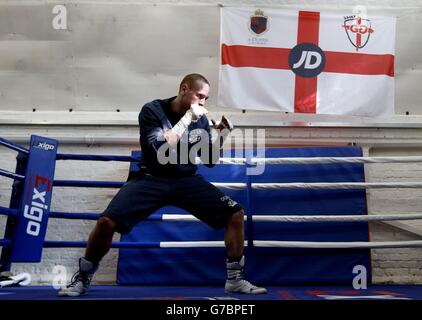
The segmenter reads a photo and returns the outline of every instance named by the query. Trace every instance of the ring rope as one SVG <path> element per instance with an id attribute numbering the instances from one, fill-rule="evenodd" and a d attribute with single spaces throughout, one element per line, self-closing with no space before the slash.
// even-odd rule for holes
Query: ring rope
<path id="1" fill-rule="evenodd" d="M 243 165 L 247 163 L 247 159 L 243 158 L 228 158 L 220 157 L 217 163 L 222 164 L 228 164 Z M 202 163 L 201 159 L 198 157 L 196 157 L 196 164 L 198 164 Z"/>
<path id="2" fill-rule="evenodd" d="M 371 183 L 357 182 L 338 182 L 336 183 L 253 183 L 252 186 L 253 189 L 263 190 L 276 189 L 325 189 L 369 189 L 392 188 L 422 188 L 422 182 L 375 182 Z"/>
<path id="3" fill-rule="evenodd" d="M 53 218 L 70 219 L 75 219 L 94 220 L 98 220 L 99 216 L 100 218 L 100 213 L 77 213 L 61 212 L 57 212 L 51 211 L 49 214 L 49 218 Z"/>
<path id="4" fill-rule="evenodd" d="M 299 248 L 308 249 L 349 249 L 370 248 L 374 249 L 393 248 L 413 248 L 422 247 L 422 241 L 418 240 L 414 241 L 401 241 L 391 242 L 387 241 L 383 242 L 321 242 L 299 241 L 284 241 L 254 240 L 252 246 L 259 247 Z M 163 242 L 113 242 L 111 246 L 113 248 L 190 248 L 213 247 L 225 247 L 224 241 L 167 241 Z M 44 247 L 52 248 L 73 247 L 86 247 L 88 241 L 44 241 Z M 247 245 L 247 241 L 245 241 L 245 246 Z"/>
<path id="5" fill-rule="evenodd" d="M 54 180 L 53 185 L 57 187 L 76 187 L 99 188 L 119 188 L 123 186 L 126 182 L 110 181 L 99 181 L 77 180 Z M 246 183 L 212 183 L 216 186 L 221 188 L 237 190 L 241 190 L 246 188 Z"/>
<path id="6" fill-rule="evenodd" d="M 212 184 L 218 188 L 228 189 L 235 190 L 241 190 L 246 189 L 247 184 L 245 183 L 225 183 L 215 182 L 211 182 Z"/>
<path id="7" fill-rule="evenodd" d="M 181 241 L 177 242 L 113 242 L 111 246 L 113 248 L 188 248 L 211 247 L 225 247 L 224 241 Z M 75 247 L 79 247 L 84 248 L 87 246 L 87 241 L 44 241 L 44 247 L 49 248 Z M 245 241 L 245 245 L 247 245 L 247 241 Z"/>
<path id="8" fill-rule="evenodd" d="M 252 183 L 252 189 L 262 190 L 293 189 L 370 189 L 393 188 L 422 188 L 422 182 L 376 182 L 370 183 L 366 182 L 347 182 L 325 183 L 303 183 Z M 215 183 L 214 181 L 213 185 L 220 188 L 236 190 L 241 190 L 246 188 L 246 183 Z"/>
<path id="9" fill-rule="evenodd" d="M 269 247 L 292 248 L 306 248 L 325 249 L 329 248 L 342 249 L 367 248 L 389 248 L 422 247 L 422 241 L 418 240 L 412 241 L 401 241 L 391 242 L 387 241 L 383 242 L 315 242 L 293 241 L 266 241 L 254 240 L 253 242 L 255 247 Z"/>
<path id="10" fill-rule="evenodd" d="M 57 161 L 58 160 L 79 160 L 100 161 L 115 161 L 132 162 L 136 162 L 140 160 L 140 157 L 124 156 L 104 155 L 100 155 L 78 154 L 59 154 L 59 152 L 56 156 Z"/>
<path id="11" fill-rule="evenodd" d="M 313 157 L 309 158 L 254 158 L 250 159 L 240 158 L 220 158 L 220 163 L 227 164 L 310 164 L 327 163 L 401 163 L 422 162 L 422 157 Z M 271 241 L 253 240 L 253 246 L 260 247 L 305 248 L 337 248 L 341 249 L 354 248 L 389 248 L 412 247 L 422 247 L 422 241 L 374 242 L 315 242 L 293 241 Z M 410 188 L 422 188 L 422 183 L 416 182 L 388 183 L 339 183 L 253 183 L 251 188 L 260 190 L 277 189 L 299 189 L 303 188 L 314 189 L 345 189 Z M 422 219 L 422 214 L 402 214 L 398 215 L 355 215 L 351 216 L 337 215 L 329 216 L 265 215 L 252 217 L 254 221 L 283 222 L 310 222 L 333 221 L 368 221 L 391 220 L 405 220 Z M 144 243 L 122 242 L 112 243 L 113 248 L 128 248 L 155 247 L 169 248 L 220 247 L 225 247 L 224 241 L 196 241 L 170 242 Z M 57 160 L 64 160 L 124 161 L 139 161 L 139 158 L 127 156 L 83 155 L 75 154 L 71 155 L 65 154 L 57 154 Z M 125 182 L 73 181 L 56 180 L 53 185 L 60 186 L 74 186 L 118 188 L 122 186 Z M 86 247 L 87 241 L 46 241 L 44 247 L 68 247 L 77 246 Z M 162 220 L 194 221 L 199 219 L 189 215 L 162 215 Z M 0 137 L 0 144 L 16 151 L 27 154 L 29 150 Z M 246 183 L 212 183 L 217 187 L 236 190 L 246 188 Z M 18 180 L 24 180 L 25 176 L 0 169 L 0 175 Z M 0 207 L 0 214 L 7 215 L 17 215 L 19 210 Z M 0 239 L 0 246 L 10 246 L 13 242 L 9 239 Z M 70 217 L 66 213 L 52 212 L 50 217 Z M 97 219 L 100 214 L 90 214 L 90 219 Z M 79 214 L 85 218 L 87 214 Z M 71 218 L 76 218 L 77 214 Z"/>
<path id="12" fill-rule="evenodd" d="M 356 222 L 379 221 L 406 220 L 413 220 L 422 219 L 422 213 L 414 213 L 416 214 L 380 215 L 314 215 L 316 216 L 308 215 L 253 215 L 252 220 L 256 222 L 290 222 L 294 223 L 305 222 Z M 199 221 L 199 219 L 190 214 L 163 214 L 161 220 L 164 221 Z"/>
<path id="13" fill-rule="evenodd" d="M 19 215 L 19 211 L 17 209 L 13 209 L 4 207 L 0 207 L 0 215 L 9 216 L 17 216 Z"/>
<path id="14" fill-rule="evenodd" d="M 12 243 L 13 242 L 9 239 L 0 239 L 0 247 L 6 247 L 11 245 Z"/>
<path id="15" fill-rule="evenodd" d="M 10 178 L 17 180 L 21 180 L 21 181 L 25 179 L 25 176 L 20 175 L 3 169 L 0 169 L 0 176 L 2 176 Z"/>
<path id="16" fill-rule="evenodd" d="M 422 156 L 407 156 L 405 157 L 316 157 L 302 158 L 298 157 L 286 158 L 252 158 L 251 161 L 254 164 L 311 164 L 334 163 L 403 163 L 422 162 Z"/>
<path id="17" fill-rule="evenodd" d="M 280 158 L 250 158 L 250 164 L 311 164 L 322 163 L 403 163 L 422 162 L 422 156 L 407 156 L 405 157 L 308 157 L 306 158 L 302 157 Z M 139 157 L 125 156 L 103 155 L 68 154 L 57 154 L 57 160 L 82 160 L 105 161 L 139 161 Z M 0 145 L 1 145 L 22 153 L 29 154 L 29 150 L 4 138 L 0 137 Z M 223 157 L 218 160 L 223 164 L 245 164 L 249 161 L 245 158 L 225 158 Z M 196 157 L 197 161 L 201 161 L 199 157 Z"/>
<path id="18" fill-rule="evenodd" d="M 259 222 L 290 222 L 294 223 L 303 222 L 356 222 L 379 221 L 406 220 L 413 220 L 422 219 L 422 214 L 418 213 L 413 214 L 383 215 L 331 215 L 317 215 L 313 216 L 305 215 L 271 215 L 253 216 L 253 220 Z"/>
<path id="19" fill-rule="evenodd" d="M 0 138 L 0 145 L 2 145 L 6 147 L 14 150 L 25 154 L 29 154 L 29 150 L 8 140 L 1 137 Z"/>
<path id="20" fill-rule="evenodd" d="M 396 214 L 382 215 L 378 214 L 368 215 L 253 215 L 252 218 L 254 222 L 290 222 L 294 223 L 307 222 L 356 222 L 379 221 L 408 220 L 415 220 L 422 219 L 422 213 L 412 213 L 410 214 Z M 146 220 L 151 221 L 164 221 L 195 222 L 200 220 L 194 216 L 189 214 L 153 214 L 146 218 Z M 53 211 L 49 213 L 49 218 L 75 219 L 98 220 L 101 214 L 99 213 L 81 213 L 55 212 Z M 0 215 L 3 209 L 10 210 L 13 215 L 17 215 L 18 210 L 14 209 L 0 208 Z M 244 220 L 248 219 L 244 216 Z"/>
<path id="21" fill-rule="evenodd" d="M 126 182 L 108 181 L 96 181 L 76 180 L 54 180 L 53 185 L 57 187 L 78 187 L 99 188 L 121 188 L 125 183 Z"/>
<path id="22" fill-rule="evenodd" d="M 96 220 L 98 220 L 102 213 L 91 213 L 69 212 L 61 212 L 51 211 L 49 214 L 49 218 L 72 219 Z M 154 213 L 146 218 L 146 220 L 151 221 L 200 221 L 192 215 L 188 214 L 164 214 Z"/>
<path id="23" fill-rule="evenodd" d="M 219 159 L 219 164 L 245 164 L 249 163 L 253 165 L 272 164 L 321 164 L 344 163 L 351 163 L 355 164 L 360 163 L 415 163 L 422 162 L 422 156 L 408 156 L 404 157 L 302 157 L 280 158 L 253 158 L 249 159 L 243 158 L 225 158 L 223 157 Z M 196 161 L 197 164 L 201 163 L 201 159 L 197 156 Z"/>
<path id="24" fill-rule="evenodd" d="M 101 215 L 101 213 L 91 213 L 69 212 L 61 212 L 51 211 L 49 214 L 49 218 L 72 219 L 96 220 L 98 220 Z M 179 219 L 171 219 L 173 218 L 165 219 L 163 218 L 164 214 L 160 214 L 154 213 L 146 218 L 146 220 L 151 221 L 165 221 L 163 220 L 174 221 Z M 194 221 L 198 220 L 199 221 L 198 219 L 191 215 L 183 214 L 181 219 L 179 220 L 182 221 Z M 185 219 L 185 216 L 192 217 L 189 219 Z M 174 214 L 170 214 L 170 216 L 177 216 Z"/>
<path id="25" fill-rule="evenodd" d="M 218 163 L 221 164 L 226 164 L 243 165 L 249 163 L 253 165 L 258 165 L 267 164 L 271 165 L 278 164 L 322 164 L 345 163 L 353 164 L 362 163 L 415 163 L 422 162 L 422 156 L 407 156 L 405 157 L 302 157 L 280 158 L 253 158 L 249 159 L 243 158 L 230 158 L 220 157 Z M 112 155 L 101 155 L 79 154 L 63 154 L 59 153 L 56 157 L 57 160 L 78 160 L 101 161 L 112 161 L 135 162 L 139 161 L 140 157 Z M 196 157 L 196 164 L 202 163 L 200 157 Z M 24 151 L 28 154 L 28 150 L 22 149 Z M 19 148 L 17 151 L 22 151 Z"/>

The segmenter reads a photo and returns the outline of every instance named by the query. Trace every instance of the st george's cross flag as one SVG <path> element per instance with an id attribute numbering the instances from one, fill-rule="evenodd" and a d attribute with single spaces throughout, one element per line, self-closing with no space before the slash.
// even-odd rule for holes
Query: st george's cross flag
<path id="1" fill-rule="evenodd" d="M 396 17 L 363 16 L 317 12 L 270 9 L 223 7 L 221 13 L 221 62 L 219 80 L 218 104 L 222 106 L 250 110 L 259 110 L 322 114 L 351 115 L 367 117 L 388 116 L 394 114 L 394 66 Z"/>

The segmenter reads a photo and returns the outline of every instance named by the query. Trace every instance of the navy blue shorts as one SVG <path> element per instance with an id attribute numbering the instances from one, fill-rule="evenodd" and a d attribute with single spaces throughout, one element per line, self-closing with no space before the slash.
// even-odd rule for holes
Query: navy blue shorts
<path id="1" fill-rule="evenodd" d="M 173 206 L 181 208 L 185 210 L 208 225 L 217 230 L 225 226 L 233 214 L 243 209 L 238 203 L 228 197 L 216 187 L 203 178 L 200 174 L 195 174 L 187 177 L 175 178 L 165 178 L 153 176 L 145 173 L 140 173 L 135 175 L 125 184 L 121 188 L 111 201 L 102 215 L 108 217 L 117 223 L 116 231 L 122 234 L 128 233 L 136 224 L 164 206 Z"/>

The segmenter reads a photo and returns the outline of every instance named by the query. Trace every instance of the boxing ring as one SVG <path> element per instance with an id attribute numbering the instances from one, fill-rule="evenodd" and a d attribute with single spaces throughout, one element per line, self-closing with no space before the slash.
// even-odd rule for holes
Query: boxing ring
<path id="1" fill-rule="evenodd" d="M 135 170 L 140 154 L 134 151 L 131 156 L 85 155 L 81 154 L 62 154 L 57 152 L 58 140 L 32 135 L 28 149 L 0 137 L 0 145 L 18 152 L 15 172 L 0 169 L 0 175 L 13 180 L 12 193 L 9 207 L 0 207 L 0 215 L 8 216 L 4 237 L 0 242 L 2 249 L 0 264 L 0 271 L 10 271 L 12 263 L 41 262 L 43 248 L 85 248 L 87 241 L 53 241 L 45 240 L 48 218 L 95 220 L 99 218 L 100 213 L 71 212 L 62 212 L 50 211 L 53 187 L 119 188 L 126 182 L 70 180 L 54 180 L 56 160 L 112 161 L 131 162 L 131 170 Z M 254 192 L 269 192 L 273 190 L 359 190 L 364 193 L 366 189 L 405 188 L 422 188 L 422 182 L 370 182 L 288 182 L 280 183 L 255 181 L 249 176 L 244 176 L 244 182 L 211 182 L 225 192 L 244 191 L 245 223 L 245 251 L 255 248 L 296 250 L 309 249 L 326 251 L 339 250 L 345 254 L 349 251 L 390 248 L 422 248 L 422 240 L 406 241 L 295 241 L 256 239 L 254 232 L 258 224 L 290 224 L 294 229 L 296 225 L 330 223 L 353 223 L 366 224 L 372 221 L 416 220 L 422 218 L 422 213 L 402 214 L 368 215 L 363 212 L 359 215 L 347 214 L 312 215 L 300 214 L 254 214 Z M 79 299 L 128 299 L 151 300 L 169 299 L 198 300 L 205 299 L 278 300 L 316 299 L 321 300 L 350 299 L 422 299 L 422 286 L 386 285 L 371 285 L 366 290 L 353 290 L 351 284 L 315 286 L 303 285 L 299 287 L 288 285 L 268 286 L 269 293 L 263 296 L 225 295 L 221 286 L 198 285 L 192 286 L 168 284 L 164 287 L 145 284 L 136 286 L 105 286 L 93 285 L 88 295 Z M 252 152 L 250 157 L 240 158 L 221 158 L 218 166 L 240 166 L 248 168 L 264 165 L 359 164 L 374 163 L 415 163 L 422 162 L 422 157 L 413 156 L 405 157 L 318 157 L 254 158 Z M 223 250 L 224 241 L 123 241 L 112 242 L 112 248 L 117 248 L 130 258 L 129 252 L 142 252 L 142 250 L 168 249 L 187 250 L 195 250 L 199 248 Z M 56 298 L 56 291 L 50 286 L 19 286 L 15 287 L 0 288 L 0 300 L 17 299 L 51 300 Z M 157 223 L 177 222 L 198 223 L 197 219 L 189 214 L 156 212 L 145 220 Z M 125 284 L 124 277 L 120 277 L 119 284 Z M 216 275 L 212 274 L 210 280 Z"/>

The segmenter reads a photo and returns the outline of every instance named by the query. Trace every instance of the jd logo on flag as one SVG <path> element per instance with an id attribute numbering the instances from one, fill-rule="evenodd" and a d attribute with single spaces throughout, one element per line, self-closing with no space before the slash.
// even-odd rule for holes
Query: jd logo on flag
<path id="1" fill-rule="evenodd" d="M 347 14 L 271 9 L 261 10 L 253 11 L 249 8 L 223 7 L 221 11 L 221 59 L 218 104 L 222 106 L 251 110 L 283 111 L 283 112 L 349 115 L 370 117 L 394 115 L 394 79 L 395 35 L 396 17 L 370 16 L 363 18 Z M 251 30 L 260 36 L 251 39 Z M 272 28 L 267 28 L 270 20 Z"/>
<path id="2" fill-rule="evenodd" d="M 291 70 L 296 74 L 303 77 L 314 77 L 322 72 L 326 61 L 324 52 L 317 46 L 311 43 L 303 43 L 296 46 L 290 51 L 288 59 Z"/>

